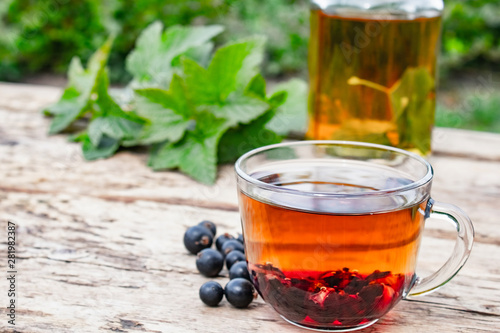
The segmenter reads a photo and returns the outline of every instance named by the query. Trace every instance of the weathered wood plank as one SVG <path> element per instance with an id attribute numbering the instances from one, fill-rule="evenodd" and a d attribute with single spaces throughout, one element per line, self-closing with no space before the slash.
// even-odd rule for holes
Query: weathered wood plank
<path id="1" fill-rule="evenodd" d="M 132 331 L 124 322 L 132 321 L 146 331 L 181 332 L 216 332 L 224 328 L 235 330 L 249 328 L 266 332 L 285 330 L 292 332 L 299 331 L 283 322 L 259 300 L 248 310 L 235 310 L 226 303 L 213 310 L 202 305 L 197 296 L 198 287 L 207 279 L 196 273 L 193 255 L 188 255 L 180 240 L 186 227 L 204 218 L 215 220 L 220 229 L 234 233 L 239 229 L 237 213 L 152 202 L 142 202 L 135 205 L 105 201 L 96 198 L 41 195 L 14 193 L 1 198 L 0 210 L 19 224 L 18 236 L 20 243 L 19 286 L 21 310 L 19 317 L 20 329 L 27 332 L 64 331 L 92 332 L 98 329 L 124 329 Z M 438 292 L 411 302 L 403 301 L 392 313 L 373 328 L 370 332 L 400 332 L 405 328 L 412 332 L 426 332 L 430 325 L 447 328 L 454 327 L 442 322 L 458 317 L 462 332 L 496 331 L 500 324 L 500 310 L 498 306 L 498 267 L 491 265 L 491 259 L 500 256 L 500 250 L 497 246 L 477 244 L 471 260 L 461 273 L 448 285 Z M 423 249 L 422 256 L 432 259 L 434 252 L 446 251 L 452 244 L 451 240 L 436 241 L 432 243 L 432 248 Z M 205 323 L 211 316 L 215 316 L 221 325 Z M 222 276 L 219 280 L 223 285 L 228 280 Z M 25 210 L 19 211 L 19 205 L 23 205 Z"/>
<path id="2" fill-rule="evenodd" d="M 445 128 L 438 128 L 434 130 L 432 143 L 434 155 L 439 155 L 463 157 L 470 159 L 474 159 L 500 161 L 500 136 L 496 134 L 484 132 L 477 132 L 457 129 Z"/>
<path id="3" fill-rule="evenodd" d="M 259 299 L 247 310 L 235 310 L 225 301 L 217 308 L 207 308 L 198 299 L 198 288 L 207 279 L 196 273 L 194 258 L 182 247 L 182 234 L 187 227 L 207 218 L 216 222 L 220 230 L 235 233 L 240 229 L 233 166 L 222 166 L 217 184 L 212 187 L 201 185 L 176 172 L 152 172 L 145 164 L 145 152 L 122 152 L 110 159 L 92 162 L 84 162 L 77 144 L 67 142 L 65 135 L 47 137 L 48 121 L 39 112 L 42 106 L 56 100 L 61 90 L 54 88 L 0 84 L 0 224 L 10 218 L 18 224 L 19 254 L 19 306 L 17 330 L 21 332 L 86 332 L 107 331 L 130 332 L 224 332 L 229 331 L 304 332 L 286 323 Z M 377 324 L 362 332 L 428 332 L 431 328 L 447 332 L 498 332 L 500 325 L 500 226 L 498 218 L 500 214 L 500 135 L 441 129 L 434 136 L 434 155 L 431 160 L 435 170 L 433 197 L 438 200 L 457 204 L 469 214 L 475 223 L 477 237 L 471 258 L 459 275 L 436 293 L 401 303 Z M 428 223 L 420 255 L 419 272 L 429 273 L 443 262 L 453 246 L 454 232 L 436 223 Z M 4 330 L 5 307 L 0 307 L 0 331 Z M 227 282 L 227 271 L 222 271 L 226 275 L 217 279 L 223 284 Z M 0 242 L 5 249 L 5 234 L 2 230 Z M 0 290 L 5 290 L 6 282 L 1 279 Z M 0 269 L 5 270 L 4 261 L 0 261 Z"/>

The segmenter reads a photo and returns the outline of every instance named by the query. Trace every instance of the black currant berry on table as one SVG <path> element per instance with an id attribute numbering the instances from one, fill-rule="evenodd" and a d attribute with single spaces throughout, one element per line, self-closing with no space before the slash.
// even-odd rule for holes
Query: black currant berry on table
<path id="1" fill-rule="evenodd" d="M 224 290 L 220 284 L 214 281 L 209 281 L 205 283 L 200 287 L 199 294 L 200 298 L 206 305 L 214 307 L 218 305 L 222 299 L 224 294 Z"/>
<path id="2" fill-rule="evenodd" d="M 216 229 L 217 231 L 216 225 L 212 222 L 208 220 L 203 220 L 197 225 L 204 227 L 208 229 L 212 232 L 213 236 L 217 235 L 216 234 Z"/>
<path id="3" fill-rule="evenodd" d="M 186 248 L 190 253 L 196 254 L 203 249 L 211 247 L 213 240 L 213 235 L 211 231 L 201 226 L 192 226 L 185 231 L 184 238 L 184 244 Z"/>
<path id="4" fill-rule="evenodd" d="M 240 240 L 240 243 L 244 244 L 244 239 L 242 234 L 238 234 L 238 237 L 236 238 L 239 242 Z"/>
<path id="5" fill-rule="evenodd" d="M 245 261 L 241 261 L 234 264 L 229 271 L 229 278 L 232 280 L 236 278 L 243 278 L 247 280 L 251 281 L 250 276 L 248 269 L 247 264 Z"/>
<path id="6" fill-rule="evenodd" d="M 244 253 L 244 248 L 242 244 L 238 241 L 234 239 L 233 240 L 229 240 L 223 243 L 225 244 L 222 245 L 221 252 L 225 255 L 226 255 L 232 251 L 236 250 L 241 252 Z"/>
<path id="7" fill-rule="evenodd" d="M 230 304 L 237 308 L 246 308 L 253 300 L 255 296 L 255 291 L 253 286 L 251 282 L 245 279 L 241 278 L 236 278 L 229 281 L 225 286 L 224 291 L 226 298 Z"/>
<path id="8" fill-rule="evenodd" d="M 215 242 L 216 246 L 216 248 L 220 251 L 222 251 L 222 246 L 226 241 L 234 239 L 235 238 L 231 235 L 227 233 L 224 233 L 217 238 Z"/>
<path id="9" fill-rule="evenodd" d="M 230 270 L 235 263 L 243 261 L 244 262 L 246 262 L 246 259 L 245 254 L 244 254 L 240 251 L 235 250 L 230 252 L 226 255 L 226 256 L 225 260 L 227 269 Z"/>
<path id="10" fill-rule="evenodd" d="M 217 276 L 222 269 L 224 264 L 224 258 L 222 254 L 218 251 L 214 249 L 207 248 L 199 252 L 197 256 L 196 263 L 197 268 L 200 273 L 208 277 L 213 277 Z"/>

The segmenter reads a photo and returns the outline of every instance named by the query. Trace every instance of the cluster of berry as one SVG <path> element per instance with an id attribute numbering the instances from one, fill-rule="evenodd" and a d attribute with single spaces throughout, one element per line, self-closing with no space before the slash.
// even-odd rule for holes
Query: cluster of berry
<path id="1" fill-rule="evenodd" d="M 370 275 L 363 275 L 346 267 L 340 270 L 322 272 L 302 271 L 290 271 L 284 272 L 270 264 L 265 265 L 250 265 L 251 274 L 254 278 L 253 282 L 260 292 L 265 301 L 272 306 L 279 313 L 290 320 L 312 327 L 321 327 L 333 325 L 353 326 L 365 324 L 385 314 L 402 298 L 408 278 L 401 274 L 393 274 L 389 271 L 374 270 Z"/>
<path id="2" fill-rule="evenodd" d="M 223 289 L 217 281 L 209 281 L 202 285 L 199 292 L 200 298 L 204 303 L 210 306 L 217 306 L 225 295 L 229 303 L 238 308 L 246 308 L 253 300 L 257 295 L 251 281 L 244 252 L 244 242 L 241 234 L 236 238 L 227 233 L 221 235 L 215 240 L 216 250 L 211 248 L 217 231 L 216 226 L 212 221 L 202 221 L 198 225 L 188 228 L 184 235 L 184 244 L 187 250 L 193 254 L 197 254 L 196 264 L 198 271 L 205 276 L 210 277 L 218 276 L 224 266 L 224 261 L 229 272 L 230 280 Z"/>

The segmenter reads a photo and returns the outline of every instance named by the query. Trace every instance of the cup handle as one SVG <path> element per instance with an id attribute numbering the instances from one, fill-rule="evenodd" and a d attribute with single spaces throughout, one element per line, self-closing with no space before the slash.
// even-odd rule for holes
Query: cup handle
<path id="1" fill-rule="evenodd" d="M 456 227 L 457 235 L 455 246 L 452 255 L 448 260 L 439 270 L 427 277 L 423 278 L 417 277 L 417 278 L 407 297 L 420 296 L 435 291 L 453 278 L 463 266 L 469 257 L 473 245 L 474 231 L 473 224 L 467 215 L 458 207 L 450 204 L 437 202 L 430 198 L 428 202 L 425 214 L 425 218 L 437 219 L 441 219 L 449 221 Z"/>

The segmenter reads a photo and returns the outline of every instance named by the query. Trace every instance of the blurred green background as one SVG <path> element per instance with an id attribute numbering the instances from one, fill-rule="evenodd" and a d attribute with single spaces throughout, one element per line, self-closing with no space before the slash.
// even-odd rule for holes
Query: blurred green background
<path id="1" fill-rule="evenodd" d="M 184 0 L 106 0 L 0 0 L 0 81 L 37 82 L 36 78 L 42 76 L 46 78 L 41 82 L 50 83 L 63 76 L 73 55 L 79 55 L 85 61 L 112 31 L 118 35 L 110 61 L 111 80 L 118 85 L 131 79 L 125 71 L 124 58 L 131 49 L 140 31 L 150 23 L 159 19 L 167 26 L 178 24 L 223 24 L 227 31 L 218 38 L 218 43 L 253 34 L 263 34 L 268 36 L 267 57 L 263 71 L 267 78 L 277 81 L 294 76 L 307 78 L 307 48 L 309 29 L 309 0 L 200 0 L 196 1 Z M 440 62 L 440 83 L 436 121 L 438 126 L 463 128 L 487 131 L 500 132 L 500 54 L 500 0 L 450 0 L 445 2 L 442 47 Z"/>

